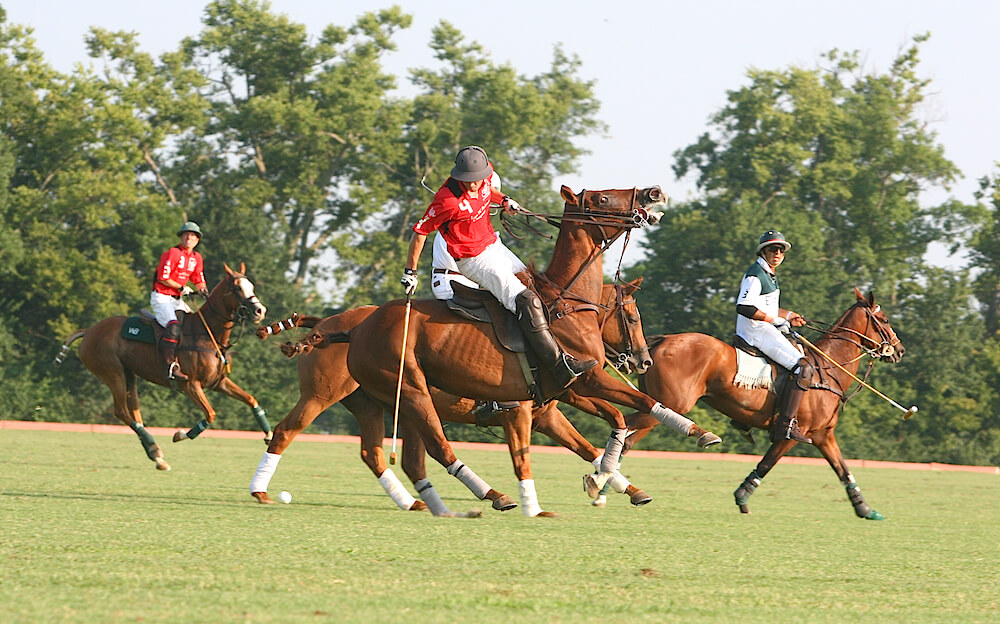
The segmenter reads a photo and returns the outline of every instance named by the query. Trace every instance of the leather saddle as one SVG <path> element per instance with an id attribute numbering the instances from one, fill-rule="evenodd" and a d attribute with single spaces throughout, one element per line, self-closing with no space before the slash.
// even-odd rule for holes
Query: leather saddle
<path id="1" fill-rule="evenodd" d="M 515 353 L 525 353 L 529 351 L 526 340 L 514 314 L 505 309 L 489 291 L 482 289 L 474 289 L 457 282 L 452 282 L 454 297 L 445 302 L 449 309 L 459 316 L 472 321 L 489 323 L 493 325 L 498 340 L 503 347 Z"/>

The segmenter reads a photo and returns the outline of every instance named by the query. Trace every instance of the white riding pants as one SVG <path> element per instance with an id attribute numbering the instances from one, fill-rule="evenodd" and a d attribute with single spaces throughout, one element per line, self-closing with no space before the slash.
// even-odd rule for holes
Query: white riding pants
<path id="1" fill-rule="evenodd" d="M 773 360 L 789 371 L 793 371 L 799 360 L 803 357 L 803 353 L 790 342 L 779 330 L 769 323 L 757 322 L 755 327 L 739 334 L 746 342 L 759 349 Z"/>
<path id="2" fill-rule="evenodd" d="M 183 298 L 175 298 L 169 295 L 163 294 L 156 291 L 152 291 L 150 302 L 151 308 L 158 323 L 165 328 L 168 323 L 178 320 L 175 312 L 180 311 L 187 313 L 192 313 L 191 309 Z"/>
<path id="3" fill-rule="evenodd" d="M 489 290 L 509 312 L 516 313 L 515 298 L 528 288 L 515 276 L 518 272 L 526 270 L 526 266 L 498 239 L 476 257 L 457 259 L 458 268 L 465 276 L 478 283 L 480 287 Z"/>

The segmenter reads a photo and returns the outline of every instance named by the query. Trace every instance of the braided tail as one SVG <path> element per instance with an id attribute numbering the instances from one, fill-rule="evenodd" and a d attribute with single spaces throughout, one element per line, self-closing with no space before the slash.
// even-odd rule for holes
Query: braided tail
<path id="1" fill-rule="evenodd" d="M 67 338 L 62 345 L 60 352 L 55 358 L 53 364 L 55 366 L 59 366 L 65 359 L 70 349 L 71 344 L 85 335 L 86 330 L 79 330 Z"/>

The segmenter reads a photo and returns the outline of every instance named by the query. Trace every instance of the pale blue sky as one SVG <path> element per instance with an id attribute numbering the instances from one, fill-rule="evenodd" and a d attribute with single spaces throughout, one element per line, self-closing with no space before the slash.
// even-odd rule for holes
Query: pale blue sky
<path id="1" fill-rule="evenodd" d="M 447 18 L 471 40 L 478 41 L 499 62 L 510 62 L 521 74 L 534 75 L 548 68 L 556 43 L 582 59 L 581 77 L 596 80 L 596 95 L 603 105 L 599 117 L 610 127 L 606 136 L 588 138 L 583 145 L 593 153 L 582 160 L 580 172 L 557 181 L 578 189 L 660 184 L 673 198 L 682 199 L 694 190 L 690 181 L 675 181 L 671 169 L 673 151 L 692 143 L 706 128 L 707 117 L 724 106 L 726 91 L 745 85 L 747 67 L 781 69 L 793 64 L 814 68 L 820 54 L 832 48 L 862 51 L 867 67 L 883 72 L 912 36 L 929 30 L 933 37 L 922 46 L 921 75 L 931 79 L 931 97 L 919 113 L 937 133 L 947 155 L 966 175 L 948 192 L 927 193 L 925 201 L 935 204 L 950 195 L 971 202 L 977 179 L 993 170 L 1000 144 L 1000 122 L 995 111 L 998 85 L 994 67 L 1000 55 L 1000 3 L 983 1 L 942 2 L 890 0 L 826 3 L 797 0 L 763 0 L 755 2 L 579 1 L 509 0 L 489 4 L 467 0 L 397 1 L 414 19 L 415 24 L 395 37 L 399 50 L 387 58 L 387 68 L 405 81 L 407 67 L 433 65 L 427 45 L 433 25 Z M 76 62 L 88 62 L 82 40 L 89 26 L 137 31 L 144 50 L 156 54 L 176 47 L 182 37 L 198 33 L 206 0 L 143 2 L 120 0 L 19 0 L 14 3 L 1 1 L 11 22 L 33 26 L 38 45 L 55 69 L 68 72 Z M 391 6 L 391 1 L 274 0 L 271 9 L 305 25 L 314 36 L 329 22 L 347 26 L 362 12 Z"/>

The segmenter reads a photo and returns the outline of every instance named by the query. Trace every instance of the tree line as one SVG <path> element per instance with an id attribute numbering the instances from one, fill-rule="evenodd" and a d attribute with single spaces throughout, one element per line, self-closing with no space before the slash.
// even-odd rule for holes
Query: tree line
<path id="1" fill-rule="evenodd" d="M 85 38 L 92 61 L 66 74 L 53 70 L 33 43 L 30 27 L 9 23 L 0 7 L 0 380 L 5 418 L 111 423 L 110 395 L 73 357 L 58 370 L 50 365 L 64 337 L 109 315 L 131 314 L 147 304 L 155 263 L 186 219 L 200 223 L 209 286 L 222 277 L 222 263 L 245 263 L 272 321 L 294 312 L 317 315 L 396 298 L 410 229 L 431 198 L 421 183 L 438 184 L 447 176 L 456 150 L 467 144 L 485 145 L 508 187 L 542 213 L 562 210 L 556 183 L 580 164 L 582 138 L 604 130 L 592 81 L 583 78 L 580 60 L 556 46 L 547 72 L 529 77 L 491 59 L 487 51 L 444 20 L 431 33 L 434 68 L 411 68 L 407 78 L 416 95 L 403 97 L 381 61 L 412 18 L 396 6 L 362 15 L 351 25 L 327 25 L 316 38 L 260 0 L 216 0 L 206 5 L 202 30 L 157 59 L 139 49 L 135 34 L 92 27 Z M 671 155 L 677 179 L 694 178 L 698 191 L 692 199 L 673 204 L 624 276 L 646 278 L 639 299 L 647 335 L 698 330 L 728 341 L 734 327 L 736 290 L 761 231 L 779 228 L 794 245 L 782 269 L 783 305 L 819 321 L 832 322 L 850 304 L 854 286 L 875 292 L 908 351 L 900 364 L 876 366 L 868 380 L 889 396 L 921 406 L 918 416 L 906 422 L 870 392 L 855 395 L 843 410 L 837 436 L 849 457 L 1000 465 L 998 310 L 1000 306 L 1000 172 L 983 172 L 977 195 L 926 206 L 927 190 L 948 185 L 960 175 L 920 112 L 930 82 L 919 74 L 920 34 L 882 74 L 866 70 L 856 53 L 830 52 L 813 68 L 749 69 L 746 85 L 733 89 L 696 142 Z M 277 339 L 261 343 L 247 331 L 234 348 L 233 375 L 278 421 L 298 399 L 296 367 L 279 353 Z M 154 426 L 190 425 L 195 409 L 180 395 L 147 383 L 140 386 L 145 421 Z M 716 412 L 696 407 L 695 421 L 725 434 L 727 451 L 754 452 Z M 552 242 L 542 236 L 506 240 L 521 257 L 544 267 Z M 217 427 L 253 428 L 241 404 L 219 397 Z M 352 417 L 337 405 L 318 419 L 314 430 L 356 434 Z M 964 267 L 935 267 L 925 260 L 931 244 L 966 250 Z M 659 429 L 643 441 L 642 448 L 688 449 L 687 442 Z M 570 412 L 581 432 L 597 441 L 606 439 L 606 423 Z M 448 434 L 455 439 L 489 439 L 490 433 L 455 425 Z"/>

